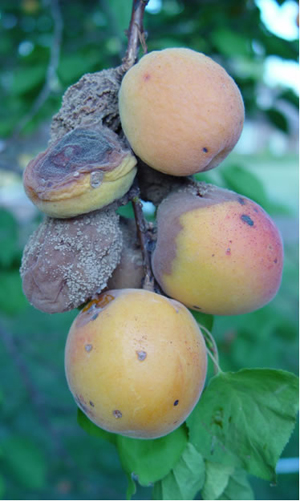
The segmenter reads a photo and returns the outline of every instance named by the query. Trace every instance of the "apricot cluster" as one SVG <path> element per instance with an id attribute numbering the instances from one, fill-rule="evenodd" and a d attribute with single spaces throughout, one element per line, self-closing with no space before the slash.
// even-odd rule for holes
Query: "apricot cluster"
<path id="1" fill-rule="evenodd" d="M 108 431 L 136 438 L 149 439 L 163 436 L 181 425 L 195 406 L 204 387 L 207 369 L 206 347 L 201 330 L 188 308 L 210 314 L 235 315 L 253 311 L 267 304 L 275 295 L 280 285 L 283 261 L 283 249 L 280 235 L 272 220 L 261 207 L 251 200 L 234 192 L 196 181 L 188 176 L 216 167 L 233 149 L 241 134 L 244 120 L 244 104 L 237 85 L 224 69 L 210 58 L 189 49 L 179 48 L 152 52 L 146 55 L 123 75 L 113 70 L 85 77 L 66 92 L 61 111 L 54 117 L 49 148 L 29 164 L 24 175 L 24 186 L 29 197 L 48 217 L 26 246 L 21 270 L 25 293 L 36 307 L 52 313 L 84 305 L 70 328 L 65 351 L 65 366 L 68 385 L 79 407 L 95 424 Z M 150 225 L 136 216 L 136 224 L 117 215 L 116 210 L 126 195 L 135 203 L 137 195 L 128 193 L 136 173 L 143 198 L 158 206 L 156 222 Z"/>

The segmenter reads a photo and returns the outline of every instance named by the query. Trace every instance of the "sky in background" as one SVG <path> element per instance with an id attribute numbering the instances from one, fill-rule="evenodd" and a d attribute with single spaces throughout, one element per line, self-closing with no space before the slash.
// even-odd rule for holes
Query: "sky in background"
<path id="1" fill-rule="evenodd" d="M 254 0 L 261 11 L 261 18 L 263 22 L 269 30 L 269 31 L 286 40 L 294 40 L 298 38 L 298 28 L 296 24 L 296 19 L 298 12 L 298 7 L 297 3 L 291 0 L 287 0 L 280 7 L 275 0 Z M 275 85 L 281 84 L 294 89 L 299 95 L 299 65 L 293 61 L 284 61 L 279 58 L 274 56 L 269 56 L 265 62 L 265 71 L 264 78 L 269 85 Z M 162 6 L 162 0 L 150 0 L 146 10 L 154 14 L 159 13 Z"/>

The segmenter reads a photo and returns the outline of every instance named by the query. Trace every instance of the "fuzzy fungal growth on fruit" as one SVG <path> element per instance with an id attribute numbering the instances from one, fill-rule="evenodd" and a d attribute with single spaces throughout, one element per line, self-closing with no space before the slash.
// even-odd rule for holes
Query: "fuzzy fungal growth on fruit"
<path id="1" fill-rule="evenodd" d="M 180 303 L 149 291 L 132 289 L 110 290 L 102 294 L 83 309 L 72 324 L 67 340 L 65 354 L 65 365 L 67 380 L 71 391 L 78 405 L 95 424 L 108 431 L 131 437 L 149 439 L 160 437 L 169 433 L 181 425 L 190 413 L 198 401 L 205 382 L 207 366 L 207 360 L 205 343 L 199 327 L 190 312 Z"/>
<path id="2" fill-rule="evenodd" d="M 120 261 L 122 248 L 122 235 L 119 225 L 119 218 L 114 209 L 110 208 L 70 219 L 64 219 L 46 218 L 30 238 L 24 250 L 21 269 L 21 275 L 23 283 L 23 290 L 30 303 L 38 309 L 48 313 L 57 313 L 66 311 L 77 307 L 89 300 L 96 292 L 100 292 L 106 287 L 108 279 Z"/>
<path id="3" fill-rule="evenodd" d="M 122 143 L 114 132 L 105 127 L 92 125 L 76 128 L 51 145 L 45 152 L 41 153 L 29 163 L 25 170 L 23 178 L 24 187 L 28 196 L 41 211 L 52 217 L 59 218 L 68 218 L 93 211 L 104 207 L 123 196 L 130 188 L 136 173 L 136 159 Z"/>
<path id="4" fill-rule="evenodd" d="M 122 81 L 119 96 L 119 106 L 122 128 L 135 154 L 151 167 L 165 173 L 175 176 L 184 176 L 214 168 L 227 156 L 239 139 L 244 121 L 244 106 L 240 92 L 234 81 L 222 67 L 204 54 L 186 48 L 174 48 L 151 52 L 146 55 L 126 73 Z"/>
<path id="5" fill-rule="evenodd" d="M 188 307 L 202 312 L 219 315 L 235 315 L 253 311 L 267 304 L 277 293 L 281 281 L 283 262 L 283 247 L 280 235 L 273 221 L 261 207 L 249 199 L 227 190 L 199 183 L 199 189 L 196 188 L 172 194 L 163 201 L 158 210 L 158 238 L 152 261 L 155 278 L 167 295 L 180 301 Z"/>
<path id="6" fill-rule="evenodd" d="M 120 123 L 118 107 L 118 94 L 121 81 L 121 74 L 118 68 L 111 68 L 97 73 L 88 73 L 82 76 L 79 81 L 68 88 L 63 97 L 61 108 L 52 120 L 50 138 L 51 143 L 60 139 L 67 133 L 76 128 L 84 126 L 86 123 L 91 122 L 95 124 L 101 124 L 116 132 L 120 129 Z"/>

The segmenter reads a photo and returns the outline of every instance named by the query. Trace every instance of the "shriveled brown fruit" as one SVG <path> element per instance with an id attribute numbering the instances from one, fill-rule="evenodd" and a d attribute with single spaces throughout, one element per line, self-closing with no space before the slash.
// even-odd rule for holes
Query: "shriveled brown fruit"
<path id="1" fill-rule="evenodd" d="M 28 164 L 25 170 L 23 178 L 24 187 L 28 196 L 41 211 L 52 217 L 61 218 L 67 218 L 90 212 L 104 207 L 123 196 L 130 188 L 136 173 L 136 159 L 123 144 L 115 133 L 106 127 L 91 125 L 86 125 L 74 129 L 52 144 L 45 152 L 41 153 Z"/>
<path id="2" fill-rule="evenodd" d="M 62 220 L 47 217 L 30 238 L 24 250 L 21 269 L 21 275 L 23 282 L 23 290 L 29 302 L 39 310 L 49 313 L 58 313 L 73 309 L 84 303 L 96 293 L 104 289 L 110 276 L 120 260 L 122 247 L 122 233 L 119 227 L 119 218 L 114 209 L 108 208 L 75 218 Z"/>
<path id="3" fill-rule="evenodd" d="M 64 94 L 61 107 L 58 113 L 53 117 L 51 126 L 50 141 L 52 143 L 56 141 L 72 130 L 83 125 L 88 121 L 97 124 L 102 124 L 116 132 L 120 129 L 120 121 L 118 107 L 118 95 L 122 74 L 119 68 L 111 68 L 97 73 L 88 73 L 82 76 L 79 81 L 69 87 Z"/>
<path id="4" fill-rule="evenodd" d="M 141 288 L 142 282 L 144 276 L 143 259 L 141 250 L 137 236 L 137 230 L 135 220 L 131 219 L 123 218 L 120 221 L 120 226 L 123 236 L 123 244 L 121 258 L 120 262 L 114 271 L 111 277 L 108 281 L 107 286 L 110 289 Z"/>

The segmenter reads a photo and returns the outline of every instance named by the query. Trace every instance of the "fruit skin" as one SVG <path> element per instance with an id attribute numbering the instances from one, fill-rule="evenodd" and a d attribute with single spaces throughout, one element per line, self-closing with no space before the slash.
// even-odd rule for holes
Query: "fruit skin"
<path id="1" fill-rule="evenodd" d="M 199 328 L 190 312 L 181 304 L 158 294 L 143 290 L 124 289 L 122 290 L 111 290 L 101 295 L 97 301 L 93 301 L 83 309 L 72 324 L 67 340 L 65 354 L 65 368 L 69 387 L 76 401 L 86 415 L 98 426 L 108 431 L 135 438 L 151 439 L 163 436 L 177 428 L 188 416 L 198 401 L 205 382 L 207 363 L 205 343 Z"/>
<path id="2" fill-rule="evenodd" d="M 69 218 L 94 211 L 103 208 L 121 197 L 129 190 L 137 171 L 136 166 L 137 160 L 121 142 L 116 134 L 106 127 L 97 124 L 77 128 L 67 133 L 60 139 L 49 146 L 46 151 L 41 153 L 28 164 L 24 172 L 23 181 L 25 192 L 34 204 L 43 212 L 52 218 Z"/>
<path id="3" fill-rule="evenodd" d="M 181 302 L 190 308 L 206 313 L 218 315 L 237 315 L 253 311 L 267 304 L 277 293 L 281 280 L 283 261 L 283 248 L 280 235 L 274 223 L 262 208 L 254 202 L 233 192 L 212 186 L 206 185 L 199 195 L 186 191 L 175 193 L 166 198 L 158 210 L 158 239 L 152 262 L 155 277 L 165 293 Z"/>
<path id="4" fill-rule="evenodd" d="M 242 97 L 238 88 L 234 81 L 222 67 L 204 54 L 186 48 L 173 48 L 152 52 L 146 55 L 126 73 L 122 81 L 119 93 L 119 109 L 122 128 L 135 154 L 151 167 L 164 173 L 176 176 L 185 176 L 214 168 L 224 159 L 233 148 L 240 137 L 244 120 L 244 107 Z"/>
<path id="5" fill-rule="evenodd" d="M 141 288 L 144 276 L 143 258 L 142 253 L 137 236 L 137 230 L 135 220 L 132 219 L 120 218 L 120 230 L 122 231 L 123 241 L 121 255 L 119 264 L 116 267 L 107 283 L 107 289 Z"/>

